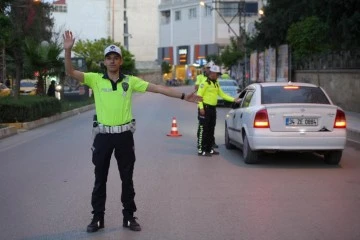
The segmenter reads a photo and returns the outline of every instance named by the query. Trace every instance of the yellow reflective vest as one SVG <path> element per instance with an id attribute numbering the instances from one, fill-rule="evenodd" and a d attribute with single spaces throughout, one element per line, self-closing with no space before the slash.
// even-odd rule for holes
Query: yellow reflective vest
<path id="1" fill-rule="evenodd" d="M 203 82 L 207 80 L 207 77 L 203 74 L 199 74 L 196 78 L 196 80 L 195 85 L 199 85 Z"/>
<path id="2" fill-rule="evenodd" d="M 202 97 L 203 101 L 198 103 L 199 110 L 204 108 L 204 103 L 208 105 L 215 106 L 217 105 L 218 97 L 219 96 L 225 100 L 230 102 L 234 102 L 235 98 L 232 97 L 224 93 L 220 87 L 218 81 L 212 81 L 209 79 L 205 80 L 207 81 L 202 82 L 199 86 L 197 93 L 197 95 Z"/>

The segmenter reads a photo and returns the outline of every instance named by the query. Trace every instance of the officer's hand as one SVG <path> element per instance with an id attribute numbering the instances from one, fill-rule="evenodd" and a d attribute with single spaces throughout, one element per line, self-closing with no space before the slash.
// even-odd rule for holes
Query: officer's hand
<path id="1" fill-rule="evenodd" d="M 199 109 L 199 112 L 201 116 L 204 116 L 205 114 L 205 110 L 203 109 Z"/>
<path id="2" fill-rule="evenodd" d="M 186 94 L 184 98 L 184 100 L 188 101 L 189 102 L 193 102 L 197 103 L 202 101 L 202 97 L 197 95 L 195 92 L 190 93 L 192 94 Z"/>
<path id="3" fill-rule="evenodd" d="M 243 98 L 237 98 L 233 101 L 236 103 L 240 103 L 242 99 Z"/>
<path id="4" fill-rule="evenodd" d="M 64 49 L 71 49 L 73 46 L 75 41 L 75 37 L 74 39 L 72 32 L 67 30 L 63 35 L 64 45 Z"/>

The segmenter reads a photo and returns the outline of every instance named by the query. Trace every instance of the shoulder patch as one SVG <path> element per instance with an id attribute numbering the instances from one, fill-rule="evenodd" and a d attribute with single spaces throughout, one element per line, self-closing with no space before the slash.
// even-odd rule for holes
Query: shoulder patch
<path id="1" fill-rule="evenodd" d="M 202 82 L 199 87 L 202 88 L 204 87 L 204 84 Z"/>

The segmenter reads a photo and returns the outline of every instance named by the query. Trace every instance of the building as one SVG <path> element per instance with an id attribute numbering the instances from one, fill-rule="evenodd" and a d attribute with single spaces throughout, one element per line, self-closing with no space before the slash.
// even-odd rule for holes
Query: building
<path id="1" fill-rule="evenodd" d="M 159 34 L 158 61 L 161 62 L 166 61 L 176 66 L 175 73 L 175 78 L 193 78 L 193 74 L 194 70 L 189 71 L 189 66 L 203 65 L 205 63 L 204 59 L 209 55 L 218 55 L 225 46 L 229 44 L 231 37 L 242 37 L 242 29 L 251 34 L 255 31 L 254 23 L 259 17 L 258 11 L 263 7 L 263 1 L 259 0 L 218 1 L 210 0 L 203 1 L 195 0 L 161 0 L 159 5 L 160 25 Z"/>
<path id="2" fill-rule="evenodd" d="M 77 39 L 85 40 L 87 39 L 92 41 L 98 39 L 111 37 L 115 42 L 119 42 L 135 56 L 137 68 L 152 68 L 156 66 L 158 39 L 158 32 L 157 1 L 139 0 L 134 0 L 130 1 L 126 0 L 58 0 L 52 2 L 55 31 L 61 33 L 68 29 L 72 30 Z"/>

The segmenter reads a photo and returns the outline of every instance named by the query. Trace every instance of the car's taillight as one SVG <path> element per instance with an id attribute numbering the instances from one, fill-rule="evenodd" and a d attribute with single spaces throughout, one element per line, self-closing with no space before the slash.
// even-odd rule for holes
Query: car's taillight
<path id="1" fill-rule="evenodd" d="M 254 128 L 269 128 L 270 126 L 267 111 L 266 109 L 262 109 L 257 112 L 254 119 Z"/>
<path id="2" fill-rule="evenodd" d="M 344 111 L 338 109 L 336 113 L 335 121 L 334 124 L 334 128 L 346 128 L 346 119 Z"/>

